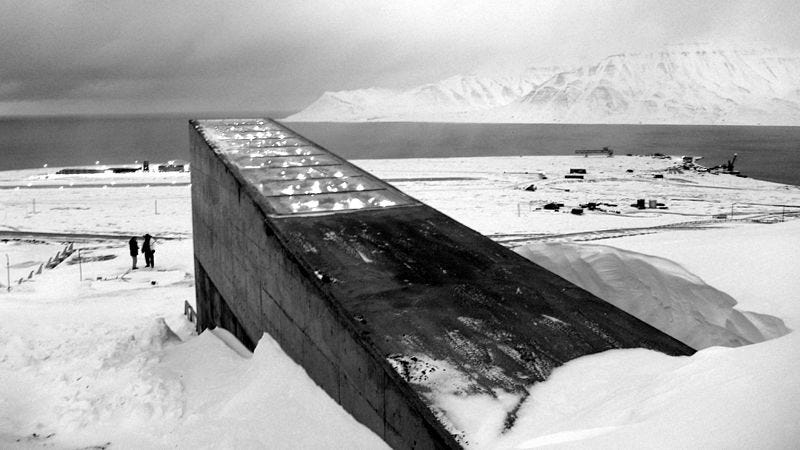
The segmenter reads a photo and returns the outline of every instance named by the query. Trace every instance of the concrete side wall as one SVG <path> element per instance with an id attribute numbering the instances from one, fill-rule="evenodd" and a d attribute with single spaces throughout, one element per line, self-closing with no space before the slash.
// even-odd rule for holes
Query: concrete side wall
<path id="1" fill-rule="evenodd" d="M 279 241 L 262 211 L 247 190 L 191 126 L 190 129 L 192 152 L 192 188 L 194 245 L 197 282 L 198 329 L 222 325 L 252 348 L 264 332 L 268 333 L 279 342 L 286 353 L 305 368 L 311 378 L 358 420 L 379 435 L 393 448 L 445 448 L 459 446 L 450 434 L 445 431 L 418 397 L 394 371 L 376 349 L 352 327 L 351 322 L 328 296 L 310 281 L 316 275 L 306 273 Z"/>
<path id="2" fill-rule="evenodd" d="M 233 334 L 247 347 L 252 350 L 255 346 L 248 336 L 246 331 L 241 325 L 232 311 L 227 305 L 224 299 L 199 262 L 195 258 L 195 278 L 196 294 L 197 298 L 204 300 L 198 309 L 196 322 L 198 331 L 219 326 L 229 331 Z"/>

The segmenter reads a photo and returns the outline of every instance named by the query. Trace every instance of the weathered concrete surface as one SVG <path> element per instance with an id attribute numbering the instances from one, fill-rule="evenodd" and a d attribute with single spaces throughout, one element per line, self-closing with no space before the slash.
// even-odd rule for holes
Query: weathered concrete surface
<path id="1" fill-rule="evenodd" d="M 443 388 L 433 380 L 432 371 L 450 370 L 447 389 L 464 393 L 525 392 L 526 385 L 546 379 L 552 369 L 574 358 L 614 348 L 644 347 L 675 355 L 691 354 L 694 350 L 395 189 L 279 125 L 266 120 L 202 121 L 192 123 L 192 191 L 199 327 L 225 326 L 251 347 L 265 331 L 271 334 L 291 357 L 304 366 L 311 377 L 355 417 L 397 448 L 459 446 L 447 428 L 447 417 L 436 416 L 430 405 L 430 394 Z"/>

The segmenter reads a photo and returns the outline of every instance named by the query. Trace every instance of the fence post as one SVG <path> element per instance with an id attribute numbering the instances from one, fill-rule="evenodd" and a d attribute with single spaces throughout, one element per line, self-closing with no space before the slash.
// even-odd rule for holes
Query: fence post
<path id="1" fill-rule="evenodd" d="M 196 319 L 196 314 L 193 308 L 188 302 L 189 301 L 185 301 L 184 304 L 184 314 L 190 322 L 195 323 Z"/>

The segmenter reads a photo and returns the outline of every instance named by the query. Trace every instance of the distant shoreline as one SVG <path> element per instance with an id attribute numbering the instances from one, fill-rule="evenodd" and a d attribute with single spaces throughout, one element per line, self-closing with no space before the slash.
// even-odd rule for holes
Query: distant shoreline
<path id="1" fill-rule="evenodd" d="M 18 169 L 0 171 L 0 190 L 29 189 L 108 188 L 191 186 L 190 171 L 184 172 L 136 172 L 115 174 L 107 173 L 58 175 L 54 172 L 67 168 L 96 167 L 92 165 L 77 165 L 79 166 Z M 596 156 L 586 157 L 578 155 L 553 154 L 551 155 L 514 155 L 492 156 L 442 156 L 393 158 L 351 158 L 350 162 L 369 161 L 412 161 L 417 160 L 476 159 L 485 158 L 489 159 L 504 158 L 573 158 L 590 167 L 593 160 L 600 159 L 605 160 L 607 156 Z M 475 180 L 478 178 L 461 176 L 440 176 L 431 178 L 410 176 L 384 179 L 388 182 L 463 181 Z M 743 177 L 784 186 L 800 188 L 800 185 L 784 183 L 748 175 L 746 168 Z M 618 154 L 611 158 L 653 158 L 654 154 L 636 154 L 630 155 Z M 5 175 L 14 175 L 10 177 L 18 180 L 12 185 L 8 178 L 2 177 Z M 675 161 L 680 159 L 680 155 L 664 155 Z M 708 176 L 736 176 L 724 173 L 714 174 Z M 29 181 L 23 183 L 19 182 L 20 177 L 27 177 Z"/>
<path id="2" fill-rule="evenodd" d="M 800 185 L 800 153 L 796 151 L 800 136 L 800 126 L 645 125 L 517 124 L 411 122 L 285 122 L 289 128 L 346 159 L 396 159 L 423 158 L 569 155 L 576 150 L 609 147 L 618 155 L 659 153 L 675 155 L 704 156 L 704 165 L 712 166 L 724 163 L 738 153 L 737 169 L 748 176 L 783 184 Z M 133 164 L 135 160 L 153 163 L 169 160 L 190 160 L 187 116 L 160 115 L 156 116 L 50 117 L 39 119 L 0 120 L 0 152 L 4 157 L 0 163 L 0 170 L 16 170 L 43 167 L 67 167 L 82 166 L 99 161 L 101 165 Z M 268 113 L 238 114 L 234 116 L 262 116 L 275 115 Z"/>

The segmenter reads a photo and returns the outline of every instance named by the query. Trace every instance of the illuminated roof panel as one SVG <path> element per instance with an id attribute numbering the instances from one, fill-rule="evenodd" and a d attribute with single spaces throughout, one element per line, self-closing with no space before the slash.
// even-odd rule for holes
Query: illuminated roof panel
<path id="1" fill-rule="evenodd" d="M 221 145 L 232 149 L 237 148 L 241 150 L 239 154 L 255 158 L 260 157 L 305 156 L 319 155 L 328 153 L 320 151 L 317 147 L 311 146 L 283 147 L 278 147 L 262 145 L 260 140 L 253 140 L 248 143 L 248 147 L 242 150 L 238 142 L 225 142 Z"/>
<path id="2" fill-rule="evenodd" d="M 408 197 L 397 191 L 376 190 L 372 191 L 353 191 L 335 194 L 300 195 L 276 197 L 267 197 L 273 205 L 279 205 L 282 211 L 288 210 L 292 213 L 308 213 L 331 212 L 372 208 L 384 208 L 408 204 Z"/>
<path id="3" fill-rule="evenodd" d="M 319 154 L 295 156 L 276 156 L 272 155 L 268 156 L 256 156 L 245 154 L 234 154 L 228 159 L 232 162 L 243 168 L 274 168 L 307 167 L 341 165 L 343 161 L 328 154 Z"/>
<path id="4" fill-rule="evenodd" d="M 245 167 L 242 173 L 246 179 L 255 185 L 263 183 L 313 179 L 336 178 L 356 177 L 357 176 L 363 177 L 363 173 L 352 166 L 343 164 L 339 165 L 322 166 L 306 167 L 290 167 L 280 170 L 271 170 L 266 172 L 260 167 Z"/>
<path id="5" fill-rule="evenodd" d="M 257 189 L 272 210 L 271 215 L 285 215 L 325 213 L 353 210 L 387 208 L 418 203 L 394 188 L 317 145 L 275 122 L 266 119 L 197 120 L 197 129 L 217 153 L 238 168 L 244 179 Z"/>
<path id="6" fill-rule="evenodd" d="M 296 180 L 277 182 L 262 182 L 255 185 L 264 196 L 291 196 L 317 194 L 340 193 L 351 193 L 354 191 L 379 191 L 383 190 L 383 186 L 379 183 L 371 179 L 361 176 L 355 176 L 344 178 L 330 178 L 303 180 Z"/>

